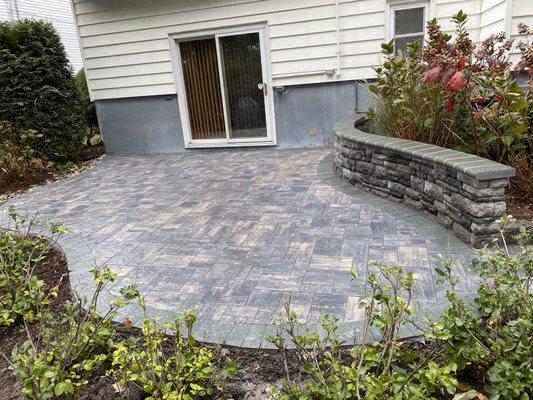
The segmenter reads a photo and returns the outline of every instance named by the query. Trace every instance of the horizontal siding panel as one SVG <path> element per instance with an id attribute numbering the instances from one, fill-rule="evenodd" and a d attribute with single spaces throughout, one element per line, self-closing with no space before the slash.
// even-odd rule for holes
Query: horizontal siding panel
<path id="1" fill-rule="evenodd" d="M 171 57 L 169 49 L 164 51 L 150 52 L 128 55 L 123 55 L 106 57 L 89 59 L 85 59 L 85 65 L 87 69 L 112 67 L 117 66 L 122 66 L 144 64 L 156 62 L 171 62 Z"/>
<path id="2" fill-rule="evenodd" d="M 330 16 L 319 20 L 315 20 L 298 22 L 287 24 L 270 25 L 269 30 L 270 38 L 288 37 L 326 32 L 336 32 L 336 20 Z M 380 24 L 384 24 L 385 18 L 385 14 L 382 10 L 381 12 L 372 12 L 361 15 L 342 16 L 339 20 L 339 28 L 341 31 L 354 29 L 360 27 L 363 29 L 370 26 L 375 26 Z"/>
<path id="3" fill-rule="evenodd" d="M 177 92 L 174 84 L 164 84 L 162 85 L 156 85 L 136 87 L 115 88 L 98 90 L 92 89 L 93 99 L 94 100 L 134 97 L 139 96 L 150 96 L 174 94 Z"/>
<path id="4" fill-rule="evenodd" d="M 326 45 L 284 50 L 278 50 L 272 53 L 271 60 L 274 63 L 298 60 L 315 59 L 336 56 L 336 44 L 330 44 Z M 373 40 L 375 41 L 350 42 L 341 44 L 341 54 L 345 57 L 349 55 L 379 53 L 382 40 Z"/>
<path id="5" fill-rule="evenodd" d="M 497 22 L 503 22 L 504 20 L 506 9 L 503 2 L 496 6 L 487 10 L 482 12 L 481 19 L 481 28 L 491 25 Z"/>
<path id="6" fill-rule="evenodd" d="M 307 76 L 281 77 L 278 78 L 274 77 L 273 82 L 273 86 L 285 86 L 305 84 L 322 83 L 333 82 L 337 80 L 323 73 L 319 73 L 319 74 Z M 343 75 L 349 76 L 350 80 L 361 79 L 370 79 L 375 77 L 375 73 L 372 67 L 357 67 L 359 68 L 354 68 L 349 71 L 344 70 L 342 71 Z"/>
<path id="7" fill-rule="evenodd" d="M 75 71 L 79 70 L 82 66 L 82 60 L 75 27 L 74 19 L 70 5 L 68 0 L 43 0 L 39 1 L 35 0 L 18 0 L 16 1 L 20 18 L 41 19 L 51 22 L 58 33 L 65 48 L 67 55 L 72 66 Z M 6 1 L 0 2 L 0 20 L 8 19 Z"/>
<path id="8" fill-rule="evenodd" d="M 94 33 L 91 27 L 101 31 L 95 33 L 112 33 L 118 31 L 137 29 L 144 24 L 154 27 L 175 25 L 177 20 L 182 24 L 229 19 L 237 15 L 244 16 L 250 16 L 267 15 L 271 13 L 305 11 L 305 13 L 312 12 L 313 8 L 318 8 L 333 14 L 335 10 L 335 2 L 322 0 L 304 0 L 297 2 L 289 2 L 285 0 L 271 0 L 262 2 L 250 1 L 239 4 L 232 4 L 225 7 L 217 6 L 196 11 L 182 11 L 183 4 L 174 2 L 174 12 L 154 15 L 140 15 L 121 13 L 120 19 L 107 21 L 100 13 L 92 15 L 94 21 L 87 21 L 84 15 L 78 15 L 78 23 L 81 31 L 90 34 Z M 157 8 L 160 2 L 153 1 L 145 3 Z"/>
<path id="9" fill-rule="evenodd" d="M 117 66 L 105 68 L 91 69 L 87 70 L 87 75 L 88 79 L 92 80 L 126 76 L 130 76 L 164 73 L 172 73 L 172 64 L 169 62 L 150 62 L 152 63 L 130 65 L 126 66 Z"/>
<path id="10" fill-rule="evenodd" d="M 481 0 L 482 4 L 481 5 L 481 11 L 483 12 L 488 10 L 498 5 L 507 3 L 506 2 L 506 0 Z M 504 17 L 504 15 L 501 16 Z"/>
<path id="11" fill-rule="evenodd" d="M 304 36 L 272 38 L 270 42 L 270 46 L 272 53 L 281 50 L 306 47 L 311 47 L 334 44 L 336 43 L 336 34 L 334 31 Z M 359 29 L 346 30 L 340 32 L 340 42 L 345 43 L 358 42 L 372 40 L 383 40 L 385 37 L 385 28 L 383 25 L 370 28 L 367 27 Z"/>
<path id="12" fill-rule="evenodd" d="M 462 10 L 467 13 L 470 19 L 473 15 L 480 14 L 481 10 L 480 9 L 479 1 L 475 0 L 463 0 L 460 4 L 454 3 L 440 4 L 436 6 L 435 11 L 435 18 L 449 18 L 455 14 L 460 10 Z"/>
<path id="13" fill-rule="evenodd" d="M 522 16 L 531 16 L 533 13 L 531 0 L 513 0 L 513 2 L 512 13 L 513 17 Z"/>
<path id="14" fill-rule="evenodd" d="M 95 1 L 91 6 L 83 3 L 75 5 L 80 25 L 84 25 L 98 23 L 119 21 L 124 19 L 128 19 L 148 17 L 155 17 L 168 14 L 173 14 L 179 11 L 181 13 L 203 13 L 207 10 L 213 12 L 218 9 L 233 6 L 252 5 L 256 3 L 255 8 L 261 8 L 262 0 L 216 0 L 216 3 L 210 0 L 166 0 L 152 0 L 139 2 L 135 0 L 108 0 L 103 4 L 99 4 Z M 320 0 L 299 0 L 303 4 L 311 4 Z"/>
<path id="15" fill-rule="evenodd" d="M 174 84 L 174 76 L 172 72 L 168 73 L 152 73 L 147 75 L 143 75 L 120 77 L 113 77 L 104 79 L 90 80 L 91 88 L 94 90 L 112 88 L 119 88 L 137 86 L 146 86 L 153 85 Z"/>
<path id="16" fill-rule="evenodd" d="M 138 53 L 159 51 L 168 50 L 169 48 L 169 42 L 168 38 L 163 39 L 159 39 L 148 41 L 114 45 L 95 47 L 85 48 L 85 59 L 100 57 L 104 57 L 116 55 L 124 55 Z"/>
<path id="17" fill-rule="evenodd" d="M 281 63 L 276 63 L 272 64 L 272 71 L 273 75 L 304 73 L 308 71 L 332 69 L 336 68 L 336 57 L 329 57 L 331 58 L 304 60 L 300 60 Z M 377 66 L 381 61 L 381 54 L 375 53 L 377 54 L 346 56 L 341 59 L 341 68 L 346 69 Z"/>

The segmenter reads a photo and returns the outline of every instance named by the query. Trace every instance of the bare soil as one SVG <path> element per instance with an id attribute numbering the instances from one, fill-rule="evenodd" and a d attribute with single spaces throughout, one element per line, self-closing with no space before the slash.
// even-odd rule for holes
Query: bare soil
<path id="1" fill-rule="evenodd" d="M 99 144 L 94 146 L 87 146 L 81 151 L 80 158 L 81 161 L 73 165 L 67 169 L 52 169 L 41 172 L 37 172 L 32 175 L 19 180 L 14 181 L 0 187 L 0 204 L 13 197 L 24 193 L 30 191 L 39 186 L 68 178 L 73 175 L 77 174 L 95 166 L 101 161 L 105 153 L 105 149 L 103 144 Z"/>
<path id="2" fill-rule="evenodd" d="M 511 215 L 518 220 L 526 220 L 533 221 L 533 198 L 525 198 L 521 196 L 510 194 L 507 198 L 507 213 Z"/>

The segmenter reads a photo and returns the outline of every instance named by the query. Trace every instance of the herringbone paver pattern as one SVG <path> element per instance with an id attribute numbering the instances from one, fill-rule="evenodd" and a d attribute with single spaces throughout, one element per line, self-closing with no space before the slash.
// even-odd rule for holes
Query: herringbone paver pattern
<path id="1" fill-rule="evenodd" d="M 466 262 L 471 256 L 471 250 L 447 231 L 421 216 L 398 205 L 384 201 L 341 182 L 333 176 L 331 162 L 328 150 L 260 150 L 191 151 L 184 154 L 168 156 L 109 157 L 97 168 L 70 179 L 41 188 L 12 201 L 21 210 L 39 211 L 46 218 L 61 220 L 89 243 L 98 263 L 109 265 L 122 276 L 111 292 L 127 284 L 137 284 L 146 297 L 150 312 L 166 318 L 174 311 L 182 311 L 200 303 L 200 329 L 204 329 L 204 339 L 248 346 L 259 346 L 261 342 L 260 328 L 266 328 L 281 309 L 283 297 L 291 295 L 294 309 L 306 323 L 316 323 L 323 313 L 337 314 L 345 322 L 362 320 L 362 314 L 356 303 L 364 293 L 364 284 L 372 259 L 398 263 L 420 275 L 415 300 L 417 306 L 422 309 L 441 303 L 444 291 L 435 284 L 434 269 L 440 261 L 438 254 L 445 251 Z M 90 290 L 89 264 L 85 269 L 76 267 L 72 275 L 73 283 L 83 290 Z M 463 288 L 467 293 L 473 286 L 465 274 Z M 354 264 L 359 276 L 354 281 L 349 274 Z M 323 181 L 316 170 L 322 168 Z"/>

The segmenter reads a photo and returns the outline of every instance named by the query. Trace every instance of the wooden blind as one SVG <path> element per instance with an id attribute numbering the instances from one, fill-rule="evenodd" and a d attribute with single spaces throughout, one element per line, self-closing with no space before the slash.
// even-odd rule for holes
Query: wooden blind
<path id="1" fill-rule="evenodd" d="M 226 137 L 222 99 L 217 61 L 215 39 L 206 39 L 179 43 L 183 71 L 192 139 L 213 139 Z"/>

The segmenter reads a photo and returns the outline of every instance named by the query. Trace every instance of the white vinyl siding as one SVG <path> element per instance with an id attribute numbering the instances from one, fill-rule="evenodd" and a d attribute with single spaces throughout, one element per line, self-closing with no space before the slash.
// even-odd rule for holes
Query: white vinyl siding
<path id="1" fill-rule="evenodd" d="M 90 88 L 94 99 L 176 93 L 169 43 L 169 35 L 191 31 L 250 24 L 263 24 L 267 25 L 270 67 L 274 85 L 326 82 L 337 78 L 325 75 L 325 70 L 337 68 L 336 4 L 334 0 L 303 0 L 297 1 L 275 0 L 253 1 L 208 0 L 192 1 L 157 0 L 148 2 L 140 0 L 114 0 L 103 2 L 95 0 L 74 2 Z M 385 14 L 386 0 L 339 0 L 339 40 L 341 55 L 341 80 L 370 78 L 374 76 L 372 68 L 381 62 L 380 45 L 386 38 Z"/>
<path id="2" fill-rule="evenodd" d="M 68 0 L 12 0 L 11 4 L 17 6 L 19 18 L 40 19 L 48 21 L 52 23 L 58 32 L 60 36 L 70 62 L 75 72 L 82 68 L 82 60 L 71 7 Z M 6 0 L 0 0 L 0 20 L 4 20 L 9 19 Z"/>
<path id="3" fill-rule="evenodd" d="M 468 21 L 466 27 L 471 38 L 475 41 L 479 41 L 479 36 L 481 16 L 481 0 L 435 0 L 435 15 L 429 17 L 431 18 L 435 17 L 445 32 L 452 34 L 455 32 L 455 25 L 450 18 L 460 10 L 464 11 L 468 16 Z"/>
<path id="4" fill-rule="evenodd" d="M 532 0 L 506 0 L 508 1 L 512 1 L 512 4 L 510 4 L 511 18 L 509 29 L 509 33 L 516 43 L 520 40 L 518 34 L 518 25 L 521 21 L 526 24 L 531 28 L 533 28 L 533 7 Z M 514 51 L 511 57 L 511 61 L 514 63 L 518 62 L 520 55 L 519 51 Z"/>
<path id="5" fill-rule="evenodd" d="M 340 76 L 328 76 L 324 71 L 337 69 L 337 25 L 335 0 L 149 0 L 73 0 L 91 95 L 95 99 L 172 94 L 177 93 L 170 49 L 169 35 L 235 26 L 264 24 L 267 28 L 267 46 L 273 85 L 290 85 L 373 78 L 375 74 L 372 67 L 379 65 L 382 61 L 380 44 L 392 37 L 389 6 L 410 4 L 409 2 L 394 0 L 339 0 L 339 16 Z M 461 9 L 469 14 L 468 30 L 474 41 L 480 40 L 480 32 L 485 34 L 499 26 L 492 9 L 509 0 L 428 0 L 428 18 L 436 17 L 445 31 L 454 32 L 454 27 L 450 20 L 451 16 Z M 518 14 L 531 9 L 531 0 L 514 0 Z"/>
<path id="6" fill-rule="evenodd" d="M 505 32 L 505 18 L 507 5 L 506 0 L 483 0 L 481 8 L 480 35 L 480 40 L 483 40 L 493 34 L 496 34 L 501 32 Z"/>

